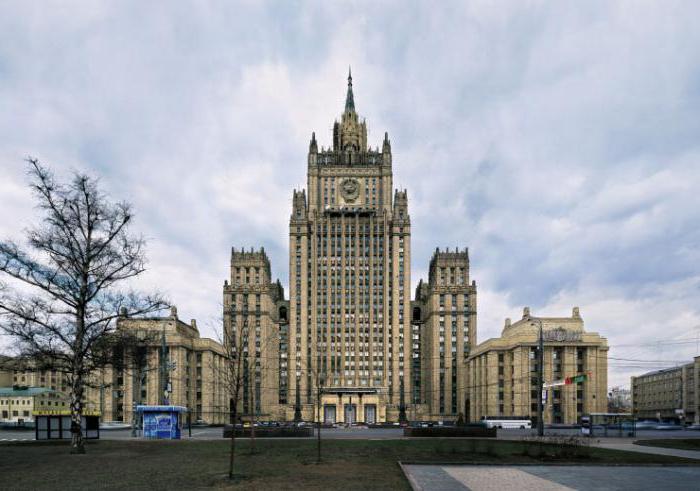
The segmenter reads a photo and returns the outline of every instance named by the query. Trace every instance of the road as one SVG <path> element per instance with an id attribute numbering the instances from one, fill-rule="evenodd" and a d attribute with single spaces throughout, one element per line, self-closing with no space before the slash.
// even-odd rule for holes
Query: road
<path id="1" fill-rule="evenodd" d="M 342 428 L 322 429 L 322 438 L 335 439 L 403 439 L 403 430 L 399 428 L 382 428 L 372 429 L 364 427 L 354 427 L 350 428 Z M 700 431 L 686 430 L 665 431 L 655 430 L 639 430 L 635 439 L 682 438 L 700 438 Z M 192 427 L 192 439 L 212 440 L 222 438 L 223 428 L 219 427 Z M 20 430 L 0 430 L 0 441 L 29 441 L 34 440 L 34 431 Z M 507 429 L 509 430 L 498 430 L 498 439 L 518 439 L 534 435 L 536 430 Z M 102 430 L 99 438 L 110 440 L 120 440 L 132 438 L 130 429 L 121 429 L 117 430 Z M 579 435 L 581 430 L 571 429 L 546 429 L 546 435 Z M 609 438 L 620 438 L 616 432 L 610 432 Z M 183 432 L 183 438 L 189 438 L 186 428 Z M 604 436 L 596 434 L 594 438 L 605 440 Z"/>

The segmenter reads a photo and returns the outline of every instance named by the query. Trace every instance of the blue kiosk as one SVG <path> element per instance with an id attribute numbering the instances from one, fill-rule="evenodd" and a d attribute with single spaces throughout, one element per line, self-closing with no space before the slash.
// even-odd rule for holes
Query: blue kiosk
<path id="1" fill-rule="evenodd" d="M 186 407 L 179 406 L 161 405 L 147 406 L 149 405 L 140 405 L 135 408 L 140 416 L 141 426 L 143 430 L 143 437 L 153 439 L 180 439 L 186 413 L 188 411 Z"/>

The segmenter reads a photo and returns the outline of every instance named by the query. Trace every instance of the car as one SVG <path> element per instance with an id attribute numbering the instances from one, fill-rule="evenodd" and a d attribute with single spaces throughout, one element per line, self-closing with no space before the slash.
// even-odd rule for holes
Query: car
<path id="1" fill-rule="evenodd" d="M 658 424 L 658 422 L 652 421 L 639 421 L 635 422 L 635 429 L 640 430 L 646 430 L 655 429 L 655 428 Z"/>
<path id="2" fill-rule="evenodd" d="M 700 424 L 692 424 L 685 428 L 688 430 L 700 430 Z"/>
<path id="3" fill-rule="evenodd" d="M 674 423 L 662 423 L 657 425 L 656 425 L 654 429 L 656 430 L 667 431 L 680 430 L 683 428 L 679 425 Z"/>

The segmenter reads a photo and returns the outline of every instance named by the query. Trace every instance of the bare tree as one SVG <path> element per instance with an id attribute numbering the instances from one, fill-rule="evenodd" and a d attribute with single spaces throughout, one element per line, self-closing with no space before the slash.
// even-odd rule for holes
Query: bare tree
<path id="1" fill-rule="evenodd" d="M 251 453 L 255 453 L 255 418 L 256 414 L 255 377 L 255 361 L 249 362 L 248 351 L 249 340 L 248 321 L 245 317 L 241 323 L 234 322 L 235 315 L 233 311 L 230 315 L 225 315 L 222 324 L 222 332 L 216 336 L 224 347 L 224 367 L 218 375 L 222 381 L 229 400 L 229 415 L 231 427 L 229 455 L 229 478 L 234 479 L 236 440 L 236 423 L 246 414 L 243 405 L 245 392 L 248 392 L 249 409 L 248 413 L 251 423 Z M 277 337 L 270 337 L 264 343 L 268 343 L 280 339 Z"/>
<path id="2" fill-rule="evenodd" d="M 0 285 L 0 328 L 15 341 L 15 350 L 45 366 L 49 365 L 67 374 L 70 390 L 71 430 L 71 453 L 85 453 L 81 424 L 86 379 L 92 371 L 102 366 L 110 350 L 109 333 L 113 333 L 118 314 L 125 309 L 132 316 L 148 314 L 167 307 L 167 303 L 159 294 L 144 295 L 118 290 L 117 286 L 145 271 L 144 239 L 127 232 L 134 215 L 128 203 L 111 203 L 99 189 L 97 181 L 88 175 L 75 173 L 68 184 L 56 182 L 52 173 L 32 157 L 28 161 L 30 184 L 43 218 L 39 225 L 27 230 L 27 250 L 12 241 L 0 241 L 0 270 L 11 281 Z"/>
<path id="3" fill-rule="evenodd" d="M 224 329 L 222 336 L 222 342 L 225 353 L 224 357 L 225 361 L 221 375 L 229 400 L 230 422 L 231 426 L 229 460 L 229 469 L 228 474 L 230 479 L 234 478 L 236 424 L 239 417 L 239 407 L 242 398 L 244 387 L 244 380 L 247 375 L 247 369 L 245 366 L 245 344 L 243 341 L 243 328 L 237 329 L 233 326 L 229 329 Z"/>
<path id="4" fill-rule="evenodd" d="M 247 389 L 249 400 L 249 416 L 251 421 L 250 436 L 251 441 L 250 450 L 251 455 L 257 453 L 256 438 L 256 423 L 260 417 L 260 413 L 259 409 L 262 405 L 262 396 L 262 390 L 265 388 L 261 386 L 261 393 L 257 395 L 257 378 L 260 374 L 259 369 L 256 365 L 254 357 L 252 361 L 247 363 L 248 369 L 246 374 L 248 383 L 244 383 L 244 388 Z M 269 335 L 260 345 L 261 350 L 273 343 L 279 343 L 280 339 L 279 334 Z M 244 329 L 243 336 L 247 336 L 247 333 Z M 248 354 L 244 350 L 244 357 Z"/>

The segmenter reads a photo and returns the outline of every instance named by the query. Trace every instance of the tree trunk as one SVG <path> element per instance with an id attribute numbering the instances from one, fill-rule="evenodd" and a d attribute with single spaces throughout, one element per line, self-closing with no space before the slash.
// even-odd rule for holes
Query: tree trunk
<path id="1" fill-rule="evenodd" d="M 317 439 L 317 463 L 320 464 L 321 462 L 321 398 L 320 400 L 321 394 L 320 385 L 319 387 L 317 397 Z"/>
<path id="2" fill-rule="evenodd" d="M 230 443 L 230 448 L 229 471 L 229 479 L 233 479 L 234 475 L 235 448 L 235 441 L 236 419 L 236 412 L 234 409 L 232 412 L 232 427 Z"/>
<path id="3" fill-rule="evenodd" d="M 253 387 L 251 391 L 252 406 L 250 411 L 251 417 L 251 440 L 250 453 L 254 455 L 256 451 L 255 426 L 255 409 L 256 405 L 255 394 L 255 387 L 253 383 Z"/>
<path id="4" fill-rule="evenodd" d="M 251 446 L 250 451 L 251 455 L 256 453 L 256 449 L 255 428 L 255 419 L 256 418 L 252 417 L 251 428 Z"/>
<path id="5" fill-rule="evenodd" d="M 138 414 L 136 410 L 137 406 L 141 404 L 141 391 L 143 379 L 143 373 L 140 366 L 136 370 L 136 374 L 132 376 L 132 422 L 131 437 L 138 437 L 138 431 L 139 421 Z"/>
<path id="6" fill-rule="evenodd" d="M 81 369 L 75 368 L 72 375 L 71 404 L 71 454 L 84 454 L 85 450 L 81 427 L 82 419 L 83 389 L 84 391 Z"/>

